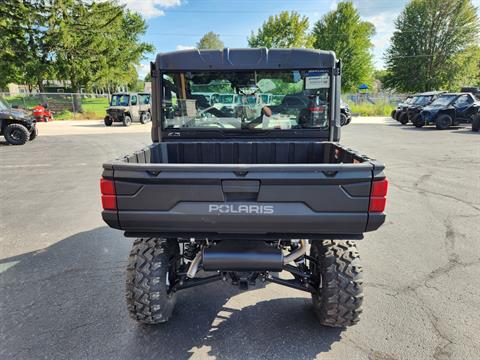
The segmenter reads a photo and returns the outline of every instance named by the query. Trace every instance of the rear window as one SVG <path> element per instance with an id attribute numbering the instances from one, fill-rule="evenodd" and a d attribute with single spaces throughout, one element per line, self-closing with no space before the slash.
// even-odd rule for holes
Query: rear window
<path id="1" fill-rule="evenodd" d="M 162 98 L 163 116 L 163 129 L 210 129 L 254 131 L 259 130 L 327 129 L 330 110 L 330 74 L 328 70 L 313 69 L 309 70 L 247 71 L 178 72 L 164 73 Z"/>

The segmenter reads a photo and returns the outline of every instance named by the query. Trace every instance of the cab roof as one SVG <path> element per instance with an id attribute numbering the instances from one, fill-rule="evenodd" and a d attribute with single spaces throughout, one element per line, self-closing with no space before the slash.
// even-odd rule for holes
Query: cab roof
<path id="1" fill-rule="evenodd" d="M 417 96 L 430 96 L 443 94 L 447 93 L 444 91 L 431 91 L 427 92 L 421 93 L 414 95 Z"/>
<path id="2" fill-rule="evenodd" d="M 182 70 L 186 71 L 205 70 L 262 70 L 285 69 L 302 69 L 333 68 L 337 65 L 337 60 L 334 52 L 310 49 L 281 49 L 251 48 L 234 49 L 226 48 L 222 50 L 207 50 L 191 49 L 158 54 L 155 63 L 157 70 Z"/>

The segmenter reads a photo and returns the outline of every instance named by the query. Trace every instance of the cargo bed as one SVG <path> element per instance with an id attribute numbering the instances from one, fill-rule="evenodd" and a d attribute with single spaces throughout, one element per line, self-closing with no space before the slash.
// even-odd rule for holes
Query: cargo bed
<path id="1" fill-rule="evenodd" d="M 133 154 L 104 165 L 103 178 L 114 183 L 111 209 L 102 211 L 103 218 L 112 227 L 124 230 L 126 236 L 183 236 L 215 238 L 220 237 L 288 237 L 325 238 L 331 236 L 338 238 L 342 236 L 360 238 L 364 232 L 377 229 L 384 221 L 384 213 L 371 210 L 372 181 L 384 180 L 383 165 L 336 143 L 301 140 L 303 141 L 195 141 L 155 143 Z"/>

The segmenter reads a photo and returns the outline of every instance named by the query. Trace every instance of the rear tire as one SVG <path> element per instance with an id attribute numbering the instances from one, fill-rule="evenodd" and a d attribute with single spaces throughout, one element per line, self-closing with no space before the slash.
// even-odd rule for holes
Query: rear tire
<path id="1" fill-rule="evenodd" d="M 128 310 L 132 318 L 139 322 L 147 324 L 156 324 L 166 322 L 170 319 L 176 302 L 176 293 L 169 291 L 171 285 L 175 279 L 177 259 L 179 255 L 179 248 L 176 240 L 167 240 L 155 238 L 140 238 L 135 240 L 129 256 L 129 260 L 127 268 L 126 291 L 126 298 Z"/>
<path id="2" fill-rule="evenodd" d="M 348 123 L 348 119 L 346 115 L 344 114 L 340 114 L 340 125 L 343 126 L 347 125 Z"/>
<path id="3" fill-rule="evenodd" d="M 12 145 L 23 145 L 28 141 L 30 137 L 30 133 L 28 129 L 24 126 L 17 123 L 13 123 L 6 126 L 4 130 L 4 136 L 6 141 Z"/>
<path id="4" fill-rule="evenodd" d="M 453 122 L 451 116 L 450 116 L 446 114 L 442 114 L 444 115 L 440 115 L 436 120 L 436 128 L 439 130 L 445 130 L 449 128 L 452 124 Z"/>
<path id="5" fill-rule="evenodd" d="M 35 125 L 32 131 L 29 136 L 29 141 L 33 141 L 38 135 L 38 129 Z"/>
<path id="6" fill-rule="evenodd" d="M 472 131 L 477 132 L 479 132 L 480 130 L 480 114 L 475 117 L 474 118 L 472 122 Z"/>
<path id="7" fill-rule="evenodd" d="M 420 128 L 424 126 L 424 122 L 420 115 L 416 115 L 412 120 L 413 125 L 417 128 Z"/>
<path id="8" fill-rule="evenodd" d="M 131 117 L 127 115 L 125 115 L 123 119 L 123 125 L 127 127 L 131 125 L 132 121 Z"/>
<path id="9" fill-rule="evenodd" d="M 402 125 L 406 125 L 407 124 L 409 120 L 408 119 L 408 114 L 405 112 L 403 112 L 399 117 L 399 121 Z"/>
<path id="10" fill-rule="evenodd" d="M 395 120 L 396 110 L 392 110 L 391 114 L 391 118 Z"/>
<path id="11" fill-rule="evenodd" d="M 113 124 L 113 120 L 110 116 L 106 116 L 104 119 L 104 122 L 105 126 L 111 126 Z"/>
<path id="12" fill-rule="evenodd" d="M 333 327 L 344 327 L 356 324 L 362 311 L 363 293 L 362 267 L 360 265 L 360 260 L 358 251 L 354 241 L 332 241 L 314 241 L 311 246 L 310 255 L 318 261 L 310 265 L 314 279 L 318 285 L 317 292 L 312 295 L 312 300 L 315 313 L 322 325 Z"/>
<path id="13" fill-rule="evenodd" d="M 151 116 L 149 112 L 144 112 L 146 113 L 142 113 L 140 117 L 140 121 L 142 124 L 146 124 L 146 123 L 150 122 Z"/>

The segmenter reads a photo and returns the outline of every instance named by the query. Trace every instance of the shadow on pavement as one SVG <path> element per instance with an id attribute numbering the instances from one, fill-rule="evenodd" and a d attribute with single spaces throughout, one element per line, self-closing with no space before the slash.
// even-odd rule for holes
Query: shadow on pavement
<path id="1" fill-rule="evenodd" d="M 169 323 L 156 326 L 139 325 L 128 317 L 124 300 L 124 269 L 132 241 L 105 226 L 71 236 L 43 250 L 25 254 L 0 261 L 1 312 L 0 317 L 2 340 L 0 358 L 36 359 L 41 358 L 72 359 L 187 359 L 194 354 L 202 359 L 211 356 L 220 359 L 246 358 L 250 359 L 263 358 L 288 359 L 296 358 L 313 359 L 319 353 L 329 351 L 331 344 L 341 339 L 341 330 L 321 327 L 313 315 L 307 298 L 284 298 L 262 301 L 254 305 L 236 309 L 230 308 L 226 303 L 240 291 L 225 283 L 216 283 L 179 292 L 177 305 L 172 319 Z"/>

